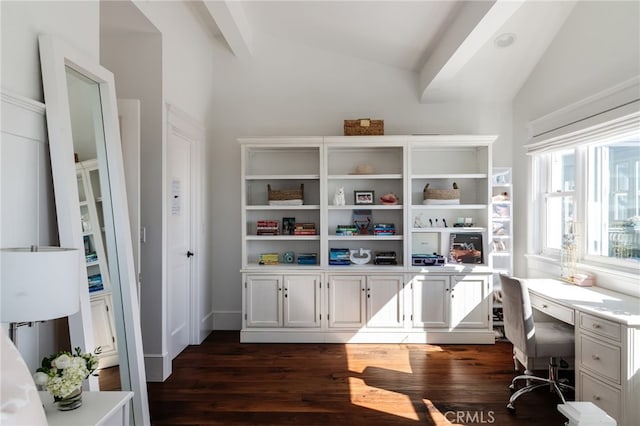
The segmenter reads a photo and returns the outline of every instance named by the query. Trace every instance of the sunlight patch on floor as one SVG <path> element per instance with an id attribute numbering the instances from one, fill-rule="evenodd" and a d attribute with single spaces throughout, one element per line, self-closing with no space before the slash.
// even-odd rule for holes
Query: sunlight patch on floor
<path id="1" fill-rule="evenodd" d="M 361 378 L 349 377 L 350 398 L 350 402 L 357 406 L 417 421 L 419 418 L 411 401 L 409 396 L 383 389 L 368 386 Z"/>

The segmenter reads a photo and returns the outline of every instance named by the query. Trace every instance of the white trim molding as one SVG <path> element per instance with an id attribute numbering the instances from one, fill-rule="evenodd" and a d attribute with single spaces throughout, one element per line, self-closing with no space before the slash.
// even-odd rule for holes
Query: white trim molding
<path id="1" fill-rule="evenodd" d="M 627 109 L 626 105 L 631 105 L 630 110 L 637 110 L 640 102 L 640 75 L 628 80 L 543 116 L 529 122 L 529 139 L 534 143 L 541 140 L 547 140 L 556 136 L 574 131 L 576 127 L 584 129 L 611 119 L 607 117 L 607 112 L 621 108 Z M 615 116 L 619 117 L 626 113 L 617 111 Z"/>

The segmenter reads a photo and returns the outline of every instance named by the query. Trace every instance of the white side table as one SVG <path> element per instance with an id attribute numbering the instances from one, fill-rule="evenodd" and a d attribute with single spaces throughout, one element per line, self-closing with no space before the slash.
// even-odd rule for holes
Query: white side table
<path id="1" fill-rule="evenodd" d="M 92 425 L 101 426 L 129 426 L 129 417 L 130 401 L 133 396 L 133 392 L 123 391 L 89 391 L 83 392 L 83 404 L 79 408 L 69 411 L 59 411 L 54 404 L 52 395 L 45 391 L 41 391 L 39 394 L 44 407 L 47 420 L 50 426 L 88 426 Z"/>

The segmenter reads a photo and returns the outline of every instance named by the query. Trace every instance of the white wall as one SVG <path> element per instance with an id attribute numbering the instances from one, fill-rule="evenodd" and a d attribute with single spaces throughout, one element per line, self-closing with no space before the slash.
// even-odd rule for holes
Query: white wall
<path id="1" fill-rule="evenodd" d="M 583 2 L 578 3 L 526 82 L 514 100 L 514 145 L 513 150 L 515 207 L 514 212 L 515 273 L 523 275 L 528 273 L 524 256 L 527 248 L 527 226 L 526 221 L 528 205 L 525 198 L 529 188 L 527 180 L 528 161 L 523 145 L 529 142 L 527 125 L 531 121 L 640 75 L 640 3 L 635 1 L 603 1 Z"/>
<path id="2" fill-rule="evenodd" d="M 240 186 L 240 150 L 235 138 L 246 136 L 303 135 L 342 135 L 344 119 L 367 117 L 385 120 L 385 134 L 440 133 L 475 133 L 511 135 L 511 105 L 442 104 L 420 105 L 417 98 L 418 74 L 379 64 L 298 45 L 294 40 L 269 40 L 264 37 L 255 41 L 253 56 L 246 60 L 236 59 L 221 43 L 213 50 L 215 67 L 212 77 L 214 88 L 208 123 L 214 144 L 209 160 L 212 175 L 209 184 L 212 198 L 214 294 L 215 328 L 240 328 L 241 295 Z M 501 137 L 495 146 L 496 165 L 510 165 L 510 138 Z"/>
<path id="3" fill-rule="evenodd" d="M 20 117 L 30 117 L 31 122 L 25 123 L 18 120 L 11 114 L 15 105 L 9 106 L 3 102 L 2 135 L 0 142 L 2 178 L 0 182 L 0 202 L 2 206 L 0 247 L 30 246 L 30 244 L 57 245 L 57 230 L 50 162 L 44 117 L 44 107 L 36 103 L 26 109 L 20 108 Z M 0 5 L 1 15 L 1 91 L 41 102 L 43 98 L 38 46 L 38 35 L 42 33 L 54 34 L 73 43 L 78 48 L 97 58 L 99 53 L 98 38 L 98 2 L 24 2 L 2 1 Z M 56 333 L 53 321 L 32 327 L 22 327 L 19 332 L 19 348 L 30 369 L 35 370 L 42 358 L 58 349 L 55 345 L 65 341 L 53 338 Z M 25 124 L 20 130 L 14 126 Z"/>
<path id="4" fill-rule="evenodd" d="M 167 299 L 166 246 L 166 212 L 168 205 L 166 182 L 166 141 L 166 105 L 169 104 L 188 114 L 198 122 L 203 123 L 207 120 L 212 84 L 212 57 L 210 51 L 211 37 L 198 22 L 189 4 L 180 2 L 139 2 L 128 6 L 104 3 L 102 7 L 117 7 L 118 13 L 128 13 L 127 20 L 132 21 L 132 14 L 140 14 L 138 27 L 119 32 L 117 23 L 110 23 L 108 32 L 103 31 L 101 42 L 103 49 L 101 57 L 103 64 L 114 72 L 118 96 L 141 99 L 142 118 L 141 169 L 141 225 L 146 229 L 146 242 L 141 245 L 142 262 L 141 305 L 143 339 L 148 380 L 165 380 L 171 370 L 171 361 L 168 357 L 167 304 L 172 302 Z M 201 307 L 205 316 L 210 314 L 212 307 L 210 262 L 208 252 L 196 252 L 205 268 L 200 280 L 206 287 L 203 291 L 209 298 Z M 205 195 L 202 204 L 208 207 L 209 203 Z M 209 234 L 207 225 L 203 233 Z"/>

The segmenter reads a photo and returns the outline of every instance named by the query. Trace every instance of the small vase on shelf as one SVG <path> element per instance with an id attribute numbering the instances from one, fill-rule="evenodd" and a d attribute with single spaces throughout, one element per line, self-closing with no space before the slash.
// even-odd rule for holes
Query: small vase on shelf
<path id="1" fill-rule="evenodd" d="M 83 388 L 79 387 L 65 397 L 57 400 L 55 404 L 58 410 L 63 411 L 68 411 L 76 409 L 82 405 L 82 389 Z"/>

